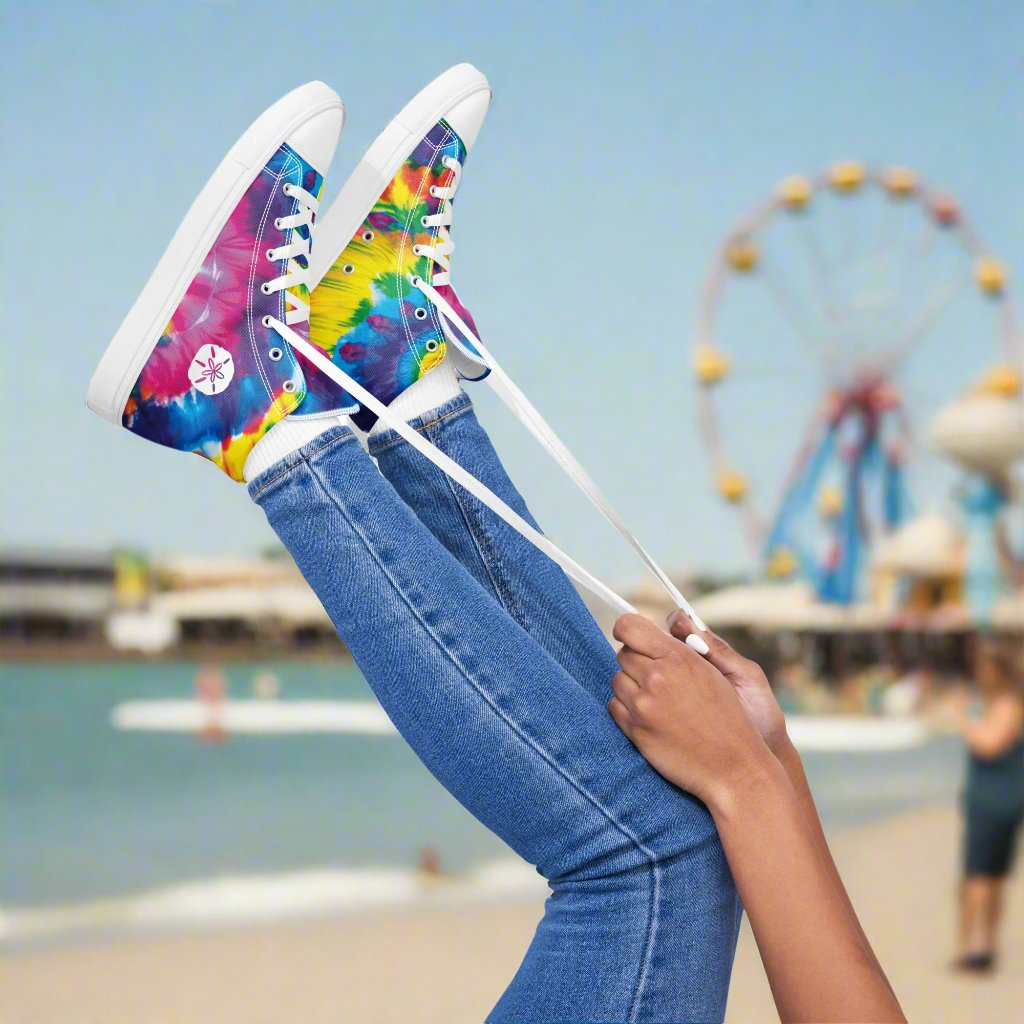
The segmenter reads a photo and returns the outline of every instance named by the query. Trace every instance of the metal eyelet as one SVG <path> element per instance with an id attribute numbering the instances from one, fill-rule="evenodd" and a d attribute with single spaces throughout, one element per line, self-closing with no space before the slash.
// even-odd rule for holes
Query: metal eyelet
<path id="1" fill-rule="evenodd" d="M 425 229 L 430 226 L 426 223 L 428 218 L 426 214 L 420 218 L 421 227 L 422 225 Z"/>
<path id="2" fill-rule="evenodd" d="M 423 320 L 427 318 L 427 310 L 422 307 L 417 307 L 414 312 L 415 318 L 419 320 Z"/>
<path id="3" fill-rule="evenodd" d="M 440 346 L 440 345 L 437 339 L 429 339 L 426 343 L 425 347 L 428 352 L 433 352 L 437 350 Z"/>
<path id="4" fill-rule="evenodd" d="M 280 347 L 275 347 L 270 349 L 268 353 L 269 357 L 272 361 L 279 361 L 283 356 L 283 351 Z"/>
<path id="5" fill-rule="evenodd" d="M 292 194 L 292 187 L 291 183 L 285 183 L 283 186 L 283 190 L 284 194 L 290 197 Z"/>
<path id="6" fill-rule="evenodd" d="M 436 186 L 431 185 L 429 189 L 429 193 L 431 197 L 437 198 Z"/>
<path id="7" fill-rule="evenodd" d="M 375 236 L 373 231 L 368 229 L 362 233 L 362 240 L 365 242 L 369 242 L 373 240 Z"/>
<path id="8" fill-rule="evenodd" d="M 290 379 L 288 379 L 283 382 L 282 387 L 285 392 L 291 394 L 296 390 L 296 385 L 294 381 Z"/>
<path id="9" fill-rule="evenodd" d="M 263 326 L 268 329 L 273 326 L 272 321 L 272 317 L 266 314 L 262 319 Z"/>
<path id="10" fill-rule="evenodd" d="M 282 218 L 275 218 L 274 223 L 274 227 L 278 230 L 282 230 Z"/>
<path id="11" fill-rule="evenodd" d="M 264 282 L 260 287 L 261 292 L 265 295 L 271 294 L 271 289 L 268 283 Z"/>
<path id="12" fill-rule="evenodd" d="M 422 247 L 417 244 L 413 246 L 412 251 L 414 255 L 418 256 L 422 255 Z"/>
<path id="13" fill-rule="evenodd" d="M 411 283 L 412 287 L 418 289 L 422 284 L 422 279 L 418 276 L 413 276 L 411 279 Z"/>
<path id="14" fill-rule="evenodd" d="M 266 252 L 266 256 L 268 260 L 272 262 L 276 262 L 275 254 L 275 250 L 273 248 L 269 248 Z"/>
<path id="15" fill-rule="evenodd" d="M 355 269 L 354 265 L 350 263 L 346 263 L 342 268 L 342 272 L 347 275 L 352 274 Z"/>

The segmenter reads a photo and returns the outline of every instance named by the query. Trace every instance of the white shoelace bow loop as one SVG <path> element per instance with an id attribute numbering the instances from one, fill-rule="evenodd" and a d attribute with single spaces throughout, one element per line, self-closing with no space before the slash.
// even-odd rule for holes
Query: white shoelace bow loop
<path id="1" fill-rule="evenodd" d="M 287 244 L 266 250 L 266 258 L 272 262 L 286 260 L 286 273 L 261 285 L 264 294 L 272 294 L 285 289 L 288 308 L 285 315 L 286 323 L 292 325 L 308 321 L 311 307 L 292 291 L 301 286 L 309 287 L 310 250 L 314 219 L 318 209 L 318 200 L 309 192 L 297 185 L 286 183 L 283 187 L 284 194 L 296 200 L 297 209 L 294 214 L 274 219 L 274 227 L 280 231 L 291 231 L 291 237 Z M 300 227 L 307 227 L 306 238 L 298 231 Z M 305 265 L 298 263 L 299 256 L 304 259 Z"/>

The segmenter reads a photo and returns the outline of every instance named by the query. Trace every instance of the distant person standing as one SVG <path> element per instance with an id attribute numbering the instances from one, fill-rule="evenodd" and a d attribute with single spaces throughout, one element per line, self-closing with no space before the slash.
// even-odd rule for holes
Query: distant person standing
<path id="1" fill-rule="evenodd" d="M 1009 651 L 988 642 L 979 647 L 975 660 L 974 674 L 980 697 L 980 710 L 972 717 L 964 706 L 961 727 L 968 754 L 963 803 L 965 822 L 964 847 L 964 872 L 960 896 L 960 953 L 955 966 L 965 971 L 988 972 L 995 967 L 997 938 L 1004 902 L 1005 883 L 1013 864 L 1017 840 L 1024 817 L 1024 698 L 1022 694 L 1020 666 Z"/>
<path id="2" fill-rule="evenodd" d="M 197 671 L 194 683 L 196 698 L 203 710 L 203 720 L 199 732 L 199 737 L 206 742 L 222 742 L 226 737 L 226 730 L 223 723 L 223 715 L 226 696 L 226 681 L 222 671 L 216 664 L 203 664 Z"/>

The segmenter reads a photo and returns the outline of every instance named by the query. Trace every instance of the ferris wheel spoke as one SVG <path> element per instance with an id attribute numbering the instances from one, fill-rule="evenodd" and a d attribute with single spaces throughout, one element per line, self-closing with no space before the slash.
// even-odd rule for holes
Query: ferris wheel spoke
<path id="1" fill-rule="evenodd" d="M 762 278 L 765 282 L 769 293 L 794 330 L 807 354 L 817 356 L 823 344 L 827 351 L 829 346 L 810 326 L 805 319 L 799 304 L 796 300 L 785 276 L 779 268 L 766 263 L 762 269 Z"/>
<path id="2" fill-rule="evenodd" d="M 871 288 L 864 287 L 846 303 L 845 308 L 847 315 L 845 339 L 848 347 L 858 358 L 867 355 L 876 349 L 878 336 L 884 331 L 884 322 L 892 319 L 893 299 L 891 290 L 884 279 L 887 260 L 882 253 L 873 253 L 861 260 L 857 270 L 868 280 L 879 282 Z"/>
<path id="3" fill-rule="evenodd" d="M 859 222 L 856 215 L 851 215 L 851 207 L 843 202 L 841 219 L 844 223 L 846 239 L 844 248 L 848 265 L 856 264 L 857 260 L 858 244 L 860 240 Z"/>
<path id="4" fill-rule="evenodd" d="M 915 249 L 914 254 L 916 261 L 923 261 L 930 254 L 934 247 L 938 234 L 936 225 L 933 219 L 927 218 L 923 225 Z"/>
<path id="5" fill-rule="evenodd" d="M 923 226 L 909 253 L 905 254 L 903 274 L 893 293 L 901 297 L 913 293 L 912 285 L 916 285 L 928 259 L 934 249 L 937 233 L 934 222 L 928 220 Z"/>
<path id="6" fill-rule="evenodd" d="M 901 268 L 906 275 L 905 265 L 894 258 L 894 254 L 905 248 L 906 220 L 903 210 L 883 208 L 879 215 L 880 229 L 877 233 L 877 241 L 871 248 L 868 258 L 871 264 L 888 270 L 882 286 L 891 303 L 899 297 L 897 275 Z"/>
<path id="7" fill-rule="evenodd" d="M 893 344 L 889 348 L 889 354 L 886 361 L 889 373 L 895 371 L 908 356 L 915 346 L 924 339 L 963 288 L 965 281 L 964 277 L 957 275 L 936 288 L 926 300 L 917 318 L 906 326 L 895 332 Z"/>
<path id="8" fill-rule="evenodd" d="M 838 325 L 840 317 L 835 297 L 833 283 L 833 268 L 815 227 L 812 219 L 806 216 L 800 216 L 797 221 L 797 235 L 818 291 L 824 315 L 834 326 Z"/>
<path id="9" fill-rule="evenodd" d="M 938 234 L 934 223 L 929 220 L 923 226 L 909 252 L 904 251 L 900 266 L 895 267 L 889 278 L 890 284 L 888 293 L 891 297 L 890 313 L 893 322 L 907 323 L 913 319 L 915 313 L 908 309 L 907 297 L 917 293 L 928 258 L 933 250 Z M 909 327 L 892 333 L 894 340 L 894 345 L 899 348 L 915 328 Z M 924 329 L 928 330 L 934 321 L 927 313 L 933 298 L 929 298 L 924 305 L 924 313 L 920 315 L 928 321 Z M 912 348 L 917 339 L 909 340 L 908 348 Z M 942 308 L 951 301 L 952 297 L 942 304 Z"/>
<path id="10" fill-rule="evenodd" d="M 886 204 L 880 207 L 878 221 L 880 226 L 876 233 L 876 240 L 870 249 L 874 255 L 889 256 L 901 240 L 905 219 L 902 215 L 902 210 Z"/>
<path id="11" fill-rule="evenodd" d="M 819 283 L 826 284 L 831 282 L 833 271 L 832 263 L 818 234 L 812 217 L 806 214 L 798 216 L 796 222 L 798 235 L 808 264 Z"/>

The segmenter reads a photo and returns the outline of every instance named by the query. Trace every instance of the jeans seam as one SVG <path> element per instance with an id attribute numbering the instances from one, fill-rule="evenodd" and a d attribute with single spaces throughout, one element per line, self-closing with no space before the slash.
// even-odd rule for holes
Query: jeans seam
<path id="1" fill-rule="evenodd" d="M 415 428 L 416 432 L 424 432 L 429 428 L 439 423 L 465 411 L 472 407 L 468 396 L 465 396 L 465 400 L 456 407 L 450 410 Z M 371 444 L 368 449 L 369 454 L 373 455 L 390 447 L 404 439 L 399 434 L 395 435 L 382 441 L 375 445 Z"/>
<path id="2" fill-rule="evenodd" d="M 286 476 L 299 466 L 305 463 L 314 456 L 336 442 L 346 440 L 355 435 L 342 433 L 324 441 L 314 449 L 287 466 L 274 476 L 269 479 L 253 492 L 252 497 L 254 501 L 268 488 L 277 481 Z"/>
<path id="3" fill-rule="evenodd" d="M 373 560 L 443 657 L 460 671 L 487 706 L 558 776 L 599 811 L 602 816 L 646 858 L 651 868 L 652 886 L 648 915 L 648 927 L 636 985 L 630 1004 L 628 1024 L 635 1024 L 654 948 L 654 940 L 660 917 L 661 870 L 656 855 L 605 806 L 557 763 L 551 754 L 534 738 L 527 733 L 493 701 L 476 678 L 447 647 L 423 618 L 400 584 L 380 558 L 375 548 L 323 481 L 316 467 L 305 456 L 298 465 L 304 465 L 319 490 L 343 518 L 362 543 Z"/>
<path id="4" fill-rule="evenodd" d="M 466 501 L 465 493 L 455 486 L 455 482 L 445 473 L 444 480 L 461 516 L 499 603 L 517 623 L 528 632 L 525 611 L 510 588 L 504 585 L 499 574 L 497 576 L 491 567 L 500 561 L 493 537 L 487 527 L 486 523 L 472 504 Z M 429 439 L 434 442 L 434 438 L 428 435 Z"/>

